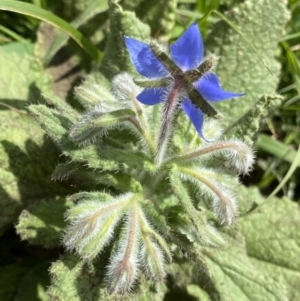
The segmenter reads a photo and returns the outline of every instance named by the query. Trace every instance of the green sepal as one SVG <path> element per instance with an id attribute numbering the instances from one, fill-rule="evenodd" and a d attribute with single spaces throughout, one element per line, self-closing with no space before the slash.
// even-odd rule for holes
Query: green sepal
<path id="1" fill-rule="evenodd" d="M 185 188 L 178 175 L 179 172 L 176 166 L 176 165 L 173 164 L 172 169 L 170 173 L 170 181 L 172 188 L 174 192 L 192 223 L 196 230 L 199 236 L 198 238 L 200 242 L 201 241 L 206 242 L 207 236 L 206 226 L 206 222 L 202 217 L 199 211 L 198 213 L 196 209 L 194 206 L 186 188 Z"/>
<path id="2" fill-rule="evenodd" d="M 103 202 L 112 200 L 113 197 L 110 194 L 102 192 L 96 192 L 98 191 L 92 192 L 87 192 L 83 191 L 83 192 L 76 193 L 69 197 L 70 201 L 75 202 L 73 203 L 78 203 L 82 201 L 86 201 L 97 200 L 100 202 Z"/>
<path id="3" fill-rule="evenodd" d="M 90 110 L 94 108 L 98 104 L 102 104 L 104 103 L 112 107 L 115 101 L 115 100 L 110 91 L 111 87 L 111 83 L 101 72 L 95 72 L 88 75 L 87 76 L 84 81 L 81 85 L 75 88 L 75 97 L 79 102 L 86 110 Z"/>

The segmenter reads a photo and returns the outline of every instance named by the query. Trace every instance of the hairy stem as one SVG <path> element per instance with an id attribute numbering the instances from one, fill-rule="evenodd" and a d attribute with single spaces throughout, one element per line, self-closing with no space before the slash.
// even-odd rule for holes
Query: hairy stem
<path id="1" fill-rule="evenodd" d="M 202 148 L 193 152 L 188 153 L 180 156 L 181 157 L 172 158 L 166 162 L 166 164 L 184 161 L 187 160 L 199 157 L 208 153 L 215 152 L 220 150 L 229 149 L 233 149 L 237 151 L 241 150 L 241 149 L 245 148 L 244 146 L 234 142 L 221 142 L 223 143 L 219 143 Z"/>
<path id="2" fill-rule="evenodd" d="M 183 86 L 183 82 L 180 80 L 176 80 L 175 78 L 174 84 L 171 90 L 165 103 L 162 119 L 162 122 L 158 141 L 157 152 L 157 161 L 159 165 L 162 162 L 167 145 L 170 134 L 171 126 L 170 126 L 172 122 L 175 109 L 178 102 L 179 96 L 180 91 Z"/>
<path id="3" fill-rule="evenodd" d="M 133 208 L 130 210 L 128 220 L 128 235 L 126 248 L 123 259 L 122 260 L 118 268 L 117 273 L 117 274 L 121 274 L 126 268 L 131 255 L 132 255 L 132 251 L 134 247 L 136 239 L 138 234 L 136 230 L 137 230 L 137 212 L 136 207 L 137 206 L 133 205 Z"/>
<path id="4" fill-rule="evenodd" d="M 150 136 L 149 131 L 144 131 L 145 127 L 141 127 L 141 126 L 137 120 L 133 117 L 128 117 L 128 121 L 132 123 L 144 138 L 147 143 L 149 148 L 152 155 L 154 155 L 155 151 L 155 148 L 154 143 Z"/>

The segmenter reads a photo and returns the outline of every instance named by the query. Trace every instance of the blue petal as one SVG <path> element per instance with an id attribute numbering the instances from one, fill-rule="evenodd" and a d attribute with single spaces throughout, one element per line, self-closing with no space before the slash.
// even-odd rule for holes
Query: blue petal
<path id="1" fill-rule="evenodd" d="M 174 62 L 184 71 L 195 69 L 197 67 L 198 67 L 203 58 L 203 44 L 202 39 L 197 23 L 195 22 L 177 39 L 175 43 L 170 46 L 170 50 L 171 56 Z"/>
<path id="2" fill-rule="evenodd" d="M 152 51 L 149 45 L 140 41 L 134 39 L 129 37 L 125 36 L 125 43 L 128 51 L 130 55 L 131 62 L 132 62 L 135 68 L 140 74 L 149 78 L 160 78 L 169 75 L 169 72 L 165 68 L 155 56 Z"/>
<path id="3" fill-rule="evenodd" d="M 189 118 L 190 119 L 201 138 L 202 138 L 206 141 L 208 141 L 204 138 L 202 130 L 204 119 L 204 114 L 200 109 L 195 107 L 189 99 L 184 99 L 186 100 L 183 100 L 181 105 L 186 114 Z"/>
<path id="4" fill-rule="evenodd" d="M 210 101 L 220 101 L 225 100 L 230 98 L 239 97 L 245 95 L 245 93 L 236 93 L 224 91 L 221 87 L 218 78 L 215 74 L 211 73 L 207 73 L 196 82 L 194 84 L 195 87 L 203 97 L 205 100 Z"/>
<path id="5" fill-rule="evenodd" d="M 146 88 L 137 96 L 137 100 L 146 105 L 155 105 L 165 100 L 167 94 L 165 93 L 167 92 L 165 88 Z"/>

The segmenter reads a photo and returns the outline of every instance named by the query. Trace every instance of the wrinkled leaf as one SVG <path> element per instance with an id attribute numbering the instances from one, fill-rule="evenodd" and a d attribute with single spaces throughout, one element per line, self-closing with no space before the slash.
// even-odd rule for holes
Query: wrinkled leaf
<path id="1" fill-rule="evenodd" d="M 47 301 L 48 299 L 46 293 L 46 289 L 50 283 L 50 277 L 48 271 L 49 263 L 43 263 L 37 265 L 28 271 L 21 281 L 19 285 L 17 293 L 13 301 Z"/>
<path id="2" fill-rule="evenodd" d="M 299 230 L 300 224 L 300 213 L 298 204 L 285 198 L 279 199 L 274 197 L 270 199 L 265 203 L 258 207 L 253 213 L 249 214 L 240 220 L 239 225 L 246 240 L 246 245 L 247 253 L 253 265 L 257 268 L 264 271 L 271 278 L 279 277 L 283 284 L 281 290 L 285 292 L 286 300 L 300 300 L 300 294 L 299 288 L 300 278 L 300 234 Z"/>
<path id="3" fill-rule="evenodd" d="M 41 245 L 48 248 L 54 247 L 58 247 L 66 224 L 64 220 L 64 215 L 67 209 L 72 206 L 72 202 L 62 199 L 56 199 L 52 200 L 40 202 L 30 209 L 26 210 L 23 210 L 19 218 L 19 221 L 16 227 L 17 232 L 21 237 L 22 240 L 27 240 L 30 244 Z"/>
<path id="4" fill-rule="evenodd" d="M 77 256 L 70 255 L 59 260 L 52 264 L 50 271 L 52 278 L 52 284 L 48 289 L 47 293 L 51 301 L 59 300 L 64 301 L 70 300 L 75 301 L 94 301 L 98 300 L 117 301 L 130 301 L 139 300 L 144 301 L 153 300 L 162 301 L 166 288 L 164 284 L 151 285 L 151 282 L 145 280 L 143 276 L 139 278 L 139 285 L 130 293 L 132 294 L 124 295 L 108 294 L 107 290 L 102 282 L 105 272 L 103 265 L 105 255 L 102 253 L 101 260 L 99 260 L 93 264 L 86 264 L 75 257 Z"/>
<path id="5" fill-rule="evenodd" d="M 265 94 L 274 94 L 279 80 L 280 65 L 275 58 L 277 46 L 283 34 L 283 28 L 289 17 L 289 14 L 286 7 L 286 1 L 282 0 L 277 1 L 269 0 L 249 0 L 241 4 L 231 11 L 226 14 L 227 18 L 238 27 L 257 50 L 274 75 L 271 75 L 267 69 L 262 63 L 249 46 L 236 31 L 223 21 L 220 21 L 215 25 L 206 42 L 206 49 L 221 56 L 215 72 L 219 77 L 224 88 L 230 91 L 239 92 L 245 92 L 247 96 L 230 100 L 219 104 L 220 110 L 226 114 L 226 124 L 229 125 L 233 123 L 252 107 L 261 96 Z"/>
<path id="6" fill-rule="evenodd" d="M 21 280 L 27 272 L 31 268 L 32 264 L 26 264 L 28 263 L 23 264 L 15 263 L 17 264 L 12 264 L 4 266 L 5 267 L 0 267 L 0 300 L 3 301 L 11 301 L 15 294 L 18 288 L 18 286 Z"/>
<path id="7" fill-rule="evenodd" d="M 0 147 L 0 228 L 1 230 L 16 220 L 18 214 L 24 206 L 42 198 L 46 195 L 52 196 L 59 192 L 63 192 L 58 184 L 51 183 L 51 174 L 57 162 L 58 155 L 58 151 L 54 145 L 50 140 L 45 138 L 45 134 L 33 120 L 23 111 L 29 102 L 37 102 L 40 98 L 40 90 L 49 90 L 51 82 L 47 74 L 41 72 L 41 68 L 35 60 L 26 53 L 22 55 L 15 52 L 6 52 L 6 47 L 0 47 Z"/>
<path id="8" fill-rule="evenodd" d="M 226 235 L 227 245 L 223 250 L 210 248 L 203 248 L 203 252 L 215 287 L 219 294 L 218 300 L 261 301 L 269 300 L 272 301 L 288 301 L 286 294 L 282 289 L 283 282 L 274 275 L 270 275 L 263 269 L 255 269 L 253 266 L 251 261 L 246 252 L 244 238 L 239 234 L 235 237 L 231 237 Z M 210 292 L 209 288 L 206 289 L 210 296 L 213 301 L 214 292 Z"/>

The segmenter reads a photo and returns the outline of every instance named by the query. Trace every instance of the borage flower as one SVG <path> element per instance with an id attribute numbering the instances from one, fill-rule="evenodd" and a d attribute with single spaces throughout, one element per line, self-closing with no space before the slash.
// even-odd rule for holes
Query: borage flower
<path id="1" fill-rule="evenodd" d="M 143 81 L 135 79 L 135 83 L 145 88 L 137 97 L 138 101 L 147 105 L 154 105 L 164 101 L 165 105 L 164 114 L 160 135 L 159 142 L 161 144 L 167 139 L 168 133 L 168 128 L 178 104 L 179 104 L 190 119 L 195 128 L 201 137 L 205 140 L 202 129 L 204 118 L 204 114 L 216 118 L 218 113 L 210 104 L 210 102 L 222 101 L 231 98 L 243 96 L 245 94 L 224 91 L 221 87 L 217 76 L 211 71 L 216 61 L 216 56 L 212 55 L 203 58 L 203 44 L 200 32 L 197 23 L 193 23 L 174 44 L 170 45 L 170 53 L 172 60 L 163 52 L 155 41 L 151 41 L 149 45 L 140 41 L 125 36 L 125 42 L 130 55 L 130 58 L 137 72 L 151 80 Z"/>

